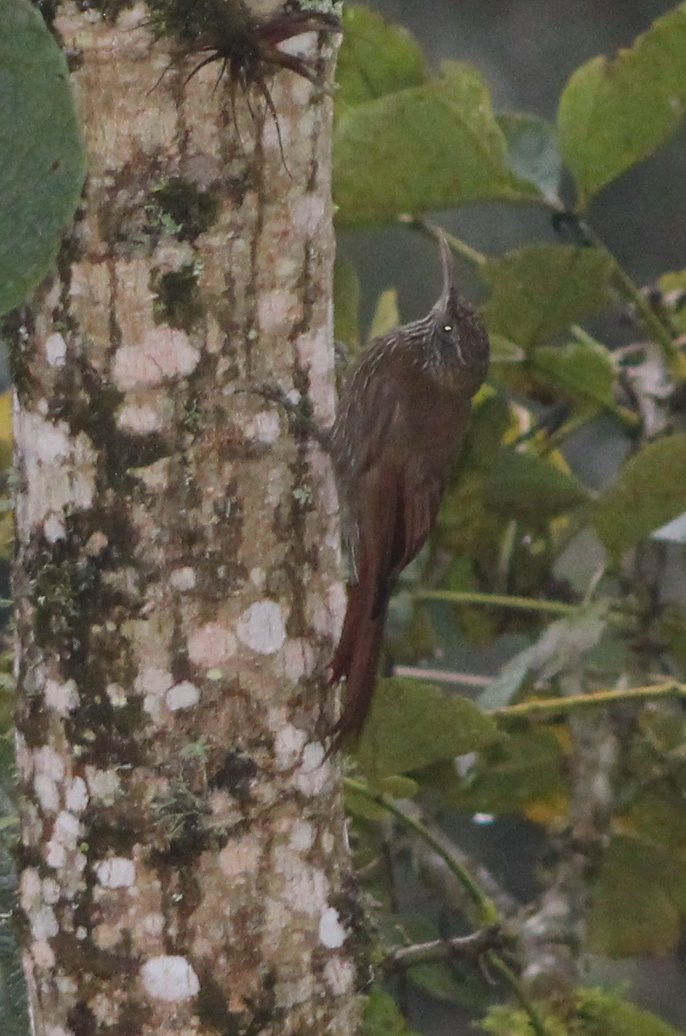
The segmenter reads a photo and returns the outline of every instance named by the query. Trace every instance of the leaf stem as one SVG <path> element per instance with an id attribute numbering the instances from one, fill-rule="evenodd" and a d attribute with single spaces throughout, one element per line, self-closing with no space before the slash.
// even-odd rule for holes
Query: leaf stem
<path id="1" fill-rule="evenodd" d="M 534 1004 L 528 996 L 518 978 L 501 957 L 492 951 L 487 958 L 489 963 L 501 976 L 510 987 L 528 1016 L 533 1030 L 536 1036 L 549 1036 L 547 1029 Z"/>
<path id="2" fill-rule="evenodd" d="M 671 680 L 664 683 L 620 690 L 605 690 L 582 695 L 574 695 L 562 698 L 535 699 L 491 710 L 489 714 L 505 720 L 532 717 L 553 713 L 557 714 L 571 712 L 578 709 L 603 706 L 613 704 L 652 700 L 670 697 L 686 698 L 686 684 Z"/>
<path id="3" fill-rule="evenodd" d="M 582 610 L 579 605 L 570 604 L 562 602 L 502 594 L 495 594 L 465 591 L 420 590 L 413 595 L 419 600 L 432 600 L 443 601 L 454 604 L 481 604 L 494 607 L 501 607 L 516 610 L 538 611 L 544 613 L 569 616 L 577 614 Z"/>
<path id="4" fill-rule="evenodd" d="M 501 924 L 494 901 L 482 891 L 469 873 L 455 857 L 447 851 L 441 843 L 423 823 L 404 811 L 392 800 L 363 781 L 344 777 L 344 787 L 367 798 L 376 805 L 380 806 L 397 818 L 403 825 L 412 830 L 443 860 L 450 871 L 459 881 L 478 910 L 481 922 L 487 930 L 499 929 Z M 509 986 L 528 1016 L 536 1036 L 549 1036 L 540 1015 L 516 975 L 495 951 L 491 950 L 487 955 L 487 960 Z"/>
<path id="5" fill-rule="evenodd" d="M 614 277 L 620 291 L 626 300 L 633 304 L 646 329 L 660 347 L 667 367 L 677 382 L 686 382 L 686 356 L 679 350 L 669 331 L 655 313 L 648 300 L 604 242 L 584 220 L 583 231 L 593 246 L 603 251 L 611 261 Z"/>
<path id="6" fill-rule="evenodd" d="M 445 848 L 427 827 L 422 822 L 400 808 L 394 801 L 365 782 L 351 778 L 344 778 L 345 788 L 368 799 L 394 816 L 404 825 L 420 836 L 443 861 L 462 886 L 477 909 L 480 922 L 488 927 L 499 923 L 495 904 L 478 886 L 467 869 L 451 854 Z"/>

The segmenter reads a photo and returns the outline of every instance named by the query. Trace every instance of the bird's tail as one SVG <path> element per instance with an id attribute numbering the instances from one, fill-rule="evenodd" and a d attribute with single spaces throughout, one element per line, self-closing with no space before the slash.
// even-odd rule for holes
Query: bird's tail
<path id="1" fill-rule="evenodd" d="M 382 644 L 387 605 L 387 601 L 378 602 L 374 580 L 361 578 L 359 582 L 349 587 L 346 613 L 342 633 L 331 664 L 331 684 L 336 683 L 345 676 L 344 707 L 341 715 L 331 732 L 332 739 L 328 754 L 337 749 L 343 742 L 356 739 L 360 735 L 372 701 Z"/>

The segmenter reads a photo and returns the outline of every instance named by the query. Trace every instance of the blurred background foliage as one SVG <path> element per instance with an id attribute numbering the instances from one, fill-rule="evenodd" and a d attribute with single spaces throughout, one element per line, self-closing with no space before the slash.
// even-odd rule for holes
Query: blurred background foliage
<path id="1" fill-rule="evenodd" d="M 365 735 L 346 765 L 352 838 L 371 930 L 377 978 L 366 1012 L 366 1035 L 466 1033 L 476 1018 L 489 1033 L 668 1035 L 686 1024 L 681 946 L 686 897 L 685 602 L 683 556 L 686 527 L 685 194 L 686 6 L 648 1 L 565 4 L 558 0 L 378 1 L 373 9 L 346 4 L 334 138 L 334 192 L 337 208 L 336 333 L 353 351 L 375 334 L 423 312 L 435 297 L 438 274 L 432 226 L 445 227 L 459 261 L 462 291 L 482 304 L 494 347 L 489 381 L 476 398 L 471 428 L 430 546 L 404 575 L 390 615 L 386 669 Z M 0 140 L 29 167 L 5 163 L 6 189 L 0 195 L 1 309 L 11 308 L 46 271 L 79 193 L 83 165 L 66 92 L 29 87 L 45 73 L 66 82 L 63 60 L 27 0 L 0 6 L 0 63 L 28 105 L 0 111 Z M 12 892 L 11 683 L 0 673 L 0 1029 L 10 1034 L 27 1032 L 9 920 Z M 0 459 L 7 483 L 10 459 L 9 398 L 0 409 Z M 6 561 L 10 547 L 9 506 L 3 492 L 0 545 Z M 23 190 L 42 168 L 66 179 L 42 179 L 48 198 Z M 44 132 L 47 96 L 57 105 Z M 633 971 L 612 961 L 641 960 Z M 593 57 L 622 45 L 615 58 Z"/>
<path id="2" fill-rule="evenodd" d="M 386 3 L 347 6 L 339 65 L 334 147 L 334 196 L 340 243 L 336 274 L 336 334 L 352 348 L 427 309 L 437 282 L 432 227 L 443 226 L 460 262 L 462 290 L 481 303 L 493 345 L 490 379 L 475 400 L 472 425 L 430 546 L 404 575 L 389 618 L 386 669 L 364 737 L 350 764 L 348 789 L 355 844 L 371 915 L 378 921 L 381 969 L 404 1017 L 422 1033 L 462 1032 L 499 997 L 463 956 L 392 967 L 400 949 L 459 936 L 493 922 L 512 937 L 504 950 L 480 955 L 494 969 L 498 959 L 526 977 L 532 968 L 529 927 L 539 927 L 539 966 L 549 950 L 558 964 L 560 942 L 573 946 L 573 991 L 552 970 L 520 1016 L 503 1006 L 487 1013 L 486 1032 L 663 1033 L 686 1021 L 679 956 L 686 899 L 684 666 L 686 499 L 685 237 L 675 216 L 684 203 L 679 162 L 671 195 L 652 199 L 671 235 L 661 252 L 641 223 L 651 199 L 635 192 L 611 221 L 603 202 L 648 164 L 683 158 L 683 115 L 686 98 L 686 5 L 581 5 L 568 52 L 551 4 L 530 3 L 475 5 Z M 512 110 L 518 93 L 491 73 L 494 49 L 507 46 L 535 110 Z M 648 1015 L 615 996 L 578 985 L 635 976 L 634 996 L 664 1016 Z M 456 863 L 468 901 L 455 900 L 435 874 L 437 851 L 444 871 Z M 613 57 L 596 57 L 598 23 L 625 48 Z M 640 958 L 652 990 L 641 998 L 641 971 L 614 969 L 609 960 Z M 543 103 L 535 76 L 547 73 L 558 93 L 557 104 Z M 379 992 L 368 1007 L 368 1032 L 389 1006 Z M 555 35 L 557 63 L 543 66 L 539 50 Z M 662 999 L 648 958 L 664 956 Z M 395 1030 L 386 1016 L 378 1031 L 405 1032 L 399 1015 Z M 556 889 L 556 925 L 547 915 Z M 503 970 L 498 985 L 517 990 Z M 570 879 L 577 855 L 585 862 Z"/>

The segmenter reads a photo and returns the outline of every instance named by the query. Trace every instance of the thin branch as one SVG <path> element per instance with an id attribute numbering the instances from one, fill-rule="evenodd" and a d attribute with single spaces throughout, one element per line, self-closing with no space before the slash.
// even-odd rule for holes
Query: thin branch
<path id="1" fill-rule="evenodd" d="M 654 312 L 649 301 L 627 273 L 614 255 L 591 227 L 584 221 L 583 229 L 590 243 L 604 253 L 611 261 L 613 275 L 620 291 L 626 300 L 632 303 L 647 331 L 661 348 L 666 365 L 677 382 L 686 382 L 686 355 L 680 351 L 669 331 Z"/>
<path id="2" fill-rule="evenodd" d="M 494 903 L 478 886 L 467 869 L 445 849 L 438 838 L 420 821 L 399 807 L 395 801 L 370 786 L 366 782 L 350 778 L 344 778 L 344 785 L 347 789 L 365 797 L 370 801 L 382 807 L 398 819 L 402 824 L 416 833 L 443 859 L 449 869 L 458 880 L 477 909 L 480 921 L 488 927 L 498 923 L 497 910 Z"/>
<path id="3" fill-rule="evenodd" d="M 524 987 L 515 974 L 497 953 L 490 952 L 487 959 L 490 966 L 501 975 L 504 980 L 510 987 L 528 1016 L 533 1030 L 536 1036 L 550 1036 L 536 1007 L 525 991 Z"/>
<path id="4" fill-rule="evenodd" d="M 476 931 L 467 936 L 455 937 L 395 948 L 389 951 L 382 961 L 380 967 L 385 973 L 408 969 L 417 965 L 457 958 L 476 959 L 489 951 L 500 948 L 502 940 L 501 931 L 498 925 Z"/>
<path id="5" fill-rule="evenodd" d="M 479 887 L 465 867 L 450 853 L 446 851 L 440 840 L 432 833 L 426 825 L 403 810 L 391 799 L 374 789 L 363 781 L 344 777 L 344 787 L 364 796 L 393 815 L 404 825 L 415 832 L 440 857 L 461 884 L 476 907 L 486 929 L 499 928 L 500 922 L 496 905 Z M 536 1036 L 549 1036 L 543 1023 L 536 1009 L 516 975 L 493 949 L 487 952 L 487 961 L 501 976 L 511 989 L 528 1015 Z"/>
<path id="6" fill-rule="evenodd" d="M 468 673 L 457 673 L 446 670 L 433 669 L 410 666 L 396 665 L 393 668 L 393 675 L 418 680 L 433 680 L 448 684 L 471 687 L 484 687 L 489 685 L 494 677 Z"/>
<path id="7" fill-rule="evenodd" d="M 542 715 L 566 713 L 593 707 L 607 706 L 613 704 L 652 700 L 671 697 L 686 698 L 686 684 L 673 680 L 667 682 L 622 690 L 608 690 L 578 695 L 572 695 L 562 698 L 535 699 L 495 709 L 489 710 L 491 715 L 504 719 L 534 718 Z"/>
<path id="8" fill-rule="evenodd" d="M 579 605 L 570 604 L 563 602 L 509 595 L 461 591 L 447 591 L 418 589 L 413 596 L 419 600 L 432 600 L 443 601 L 454 604 L 482 604 L 494 607 L 501 607 L 516 610 L 538 611 L 545 613 L 561 615 L 576 615 L 582 610 Z"/>

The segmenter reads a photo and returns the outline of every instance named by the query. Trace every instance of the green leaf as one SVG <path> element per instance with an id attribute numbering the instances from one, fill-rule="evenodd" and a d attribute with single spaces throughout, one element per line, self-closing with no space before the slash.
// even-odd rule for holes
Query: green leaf
<path id="1" fill-rule="evenodd" d="M 405 89 L 342 111 L 334 133 L 334 199 L 338 208 L 336 219 L 340 227 L 392 220 L 402 212 L 419 212 L 482 199 L 507 199 L 536 196 L 534 189 L 517 182 L 507 167 L 507 144 L 494 116 L 488 91 L 478 73 L 470 66 L 454 64 L 445 67 L 443 77 L 417 87 Z"/>
<path id="2" fill-rule="evenodd" d="M 560 470 L 544 459 L 530 452 L 523 452 L 512 449 L 504 449 L 499 452 L 485 485 L 485 499 L 488 506 L 516 518 L 540 525 L 545 523 L 552 517 L 588 501 L 589 491 L 572 475 Z"/>
<path id="3" fill-rule="evenodd" d="M 346 5 L 343 14 L 344 35 L 337 63 L 337 84 L 336 101 L 337 109 L 359 104 L 409 87 L 422 85 L 427 79 L 425 61 L 421 48 L 404 27 L 387 22 L 383 17 L 361 5 Z"/>
<path id="4" fill-rule="evenodd" d="M 640 1009 L 633 1004 L 620 999 L 616 993 L 601 989 L 581 989 L 577 990 L 577 1015 L 583 1024 L 583 1036 L 683 1036 L 671 1026 L 651 1013 Z"/>
<path id="5" fill-rule="evenodd" d="M 618 477 L 600 498 L 594 510 L 593 521 L 599 537 L 609 552 L 617 558 L 654 530 L 686 511 L 686 433 L 678 433 L 648 444 L 625 464 Z"/>
<path id="6" fill-rule="evenodd" d="M 56 256 L 63 230 L 71 220 L 79 199 L 84 173 L 82 150 L 70 91 L 68 70 L 63 56 L 37 10 L 26 0 L 5 0 L 0 5 L 0 156 L 0 315 L 20 304 L 49 271 Z"/>
<path id="7" fill-rule="evenodd" d="M 356 345 L 359 341 L 359 319 L 360 287 L 356 269 L 353 263 L 337 254 L 334 267 L 334 331 L 335 339 L 350 344 Z"/>
<path id="8" fill-rule="evenodd" d="M 611 260 L 599 250 L 572 246 L 535 245 L 510 252 L 500 259 L 489 261 L 478 270 L 491 289 L 491 296 L 483 312 L 490 330 L 525 348 L 548 341 L 550 336 L 602 308 L 607 302 L 607 290 L 612 269 Z"/>
<path id="9" fill-rule="evenodd" d="M 572 343 L 561 347 L 541 346 L 530 353 L 531 365 L 537 377 L 551 386 L 567 398 L 583 404 L 591 404 L 597 407 L 614 406 L 615 366 L 611 354 L 601 346 L 588 341 Z"/>
<path id="10" fill-rule="evenodd" d="M 483 715 L 470 700 L 457 696 L 447 696 L 434 686 L 421 684 L 408 679 L 393 678 L 380 680 L 376 687 L 372 709 L 356 752 L 359 763 L 365 772 L 377 782 L 390 775 L 410 772 L 438 761 L 480 749 L 503 737 L 493 720 Z"/>
<path id="11" fill-rule="evenodd" d="M 587 654 L 598 645 L 607 628 L 607 605 L 604 600 L 566 617 L 550 623 L 535 643 L 517 654 L 504 665 L 499 674 L 480 694 L 478 700 L 479 706 L 484 709 L 500 708 L 509 704 L 529 674 L 534 675 L 537 681 L 548 681 L 564 672 L 580 672 Z"/>
<path id="12" fill-rule="evenodd" d="M 392 998 L 378 986 L 373 986 L 365 1005 L 361 1036 L 419 1036 L 415 1030 L 410 1029 Z"/>
<path id="13" fill-rule="evenodd" d="M 622 957 L 636 954 L 649 955 L 670 952 L 679 941 L 681 926 L 680 898 L 683 866 L 658 847 L 633 838 L 616 835 L 605 855 L 601 870 L 593 891 L 588 934 L 591 951 L 613 957 Z"/>
<path id="14" fill-rule="evenodd" d="M 397 293 L 396 289 L 388 289 L 379 296 L 371 324 L 369 334 L 370 339 L 387 333 L 400 324 Z"/>
<path id="15" fill-rule="evenodd" d="M 502 113 L 497 116 L 497 122 L 505 137 L 507 145 L 507 164 L 513 174 L 521 180 L 535 187 L 542 197 L 549 200 L 557 200 L 562 167 L 555 127 L 544 119 L 532 115 L 517 113 Z"/>
<path id="16" fill-rule="evenodd" d="M 512 734 L 508 739 L 485 750 L 480 756 L 474 767 L 465 775 L 460 786 L 456 786 L 454 769 L 443 774 L 436 768 L 430 775 L 430 785 L 434 786 L 462 811 L 488 813 L 499 815 L 522 812 L 534 802 L 559 802 L 565 788 L 563 773 L 565 762 L 560 743 L 551 730 L 538 729 Z"/>
<path id="17" fill-rule="evenodd" d="M 667 272 L 659 277 L 658 285 L 665 297 L 665 304 L 671 320 L 677 333 L 682 335 L 686 334 L 686 306 L 681 302 L 686 291 L 686 270 Z"/>
<path id="18" fill-rule="evenodd" d="M 677 128 L 683 115 L 686 92 L 686 4 L 680 4 L 675 10 L 656 21 L 648 32 L 638 37 L 633 47 L 623 50 L 612 60 L 600 55 L 577 69 L 568 82 L 561 97 L 558 114 L 558 131 L 563 158 L 576 180 L 582 207 L 599 190 L 637 162 L 653 153 Z"/>
<path id="19" fill-rule="evenodd" d="M 415 797 L 418 793 L 420 789 L 418 783 L 414 780 L 405 776 L 396 774 L 388 777 L 382 780 L 379 785 L 379 790 L 383 794 L 396 799 L 411 798 Z"/>

